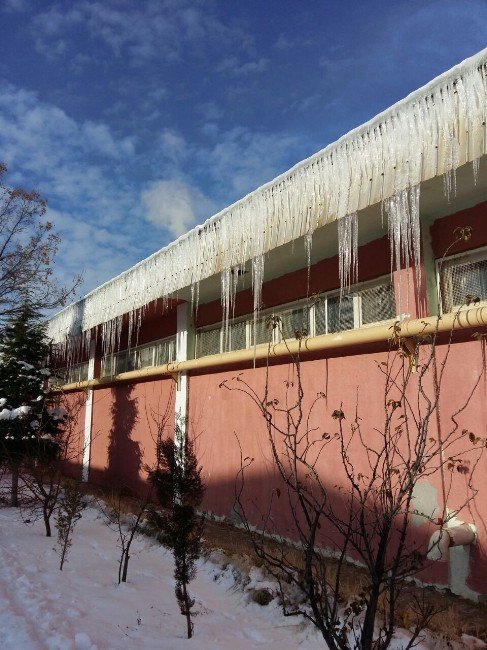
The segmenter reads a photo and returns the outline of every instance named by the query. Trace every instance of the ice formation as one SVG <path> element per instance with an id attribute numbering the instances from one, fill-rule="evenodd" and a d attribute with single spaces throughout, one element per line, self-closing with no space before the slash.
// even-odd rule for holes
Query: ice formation
<path id="1" fill-rule="evenodd" d="M 255 312 L 259 310 L 266 252 L 304 236 L 310 256 L 312 234 L 319 227 L 336 220 L 339 224 L 340 276 L 343 283 L 349 282 L 357 262 L 356 239 L 357 226 L 356 213 L 369 205 L 381 202 L 388 217 L 391 249 L 396 265 L 409 258 L 419 263 L 419 188 L 422 181 L 443 175 L 447 195 L 455 190 L 455 169 L 470 161 L 477 176 L 480 157 L 487 152 L 485 131 L 486 115 L 487 49 L 447 72 L 316 154 L 212 217 L 174 242 L 88 294 L 84 299 L 64 309 L 49 321 L 49 334 L 56 343 L 72 339 L 66 345 L 72 355 L 86 344 L 91 329 L 101 325 L 105 351 L 115 349 L 119 343 L 123 314 L 130 314 L 130 330 L 134 328 L 144 305 L 161 298 L 164 307 L 181 288 L 189 287 L 197 308 L 199 281 L 214 275 L 221 274 L 224 319 L 228 320 L 236 286 L 232 278 L 232 269 L 238 269 L 251 262 Z"/>

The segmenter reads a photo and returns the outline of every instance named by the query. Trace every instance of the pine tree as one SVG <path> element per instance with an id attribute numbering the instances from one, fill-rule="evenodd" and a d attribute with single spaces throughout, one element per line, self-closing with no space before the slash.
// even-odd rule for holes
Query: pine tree
<path id="1" fill-rule="evenodd" d="M 39 316 L 29 305 L 24 305 L 20 314 L 9 321 L 0 334 L 0 461 L 6 465 L 12 476 L 11 506 L 18 506 L 18 479 L 21 466 L 28 459 L 36 459 L 41 461 L 56 454 L 58 450 L 57 440 L 65 411 L 56 407 L 44 389 L 46 380 L 50 373 L 46 365 L 49 352 L 49 347 L 46 341 L 44 326 L 40 323 Z"/>
<path id="2" fill-rule="evenodd" d="M 152 509 L 149 513 L 149 523 L 158 534 L 158 539 L 173 552 L 175 564 L 175 594 L 182 615 L 186 617 L 188 639 L 193 636 L 193 624 L 191 620 L 191 612 L 194 602 L 188 591 L 189 582 L 196 576 L 196 562 L 201 553 L 202 547 L 203 520 L 196 510 L 203 498 L 204 488 L 200 475 L 201 471 L 191 442 L 187 440 L 184 444 L 177 445 L 171 438 L 159 441 L 157 453 L 159 467 L 150 474 L 150 479 L 155 488 L 158 500 L 165 512 L 161 514 Z"/>

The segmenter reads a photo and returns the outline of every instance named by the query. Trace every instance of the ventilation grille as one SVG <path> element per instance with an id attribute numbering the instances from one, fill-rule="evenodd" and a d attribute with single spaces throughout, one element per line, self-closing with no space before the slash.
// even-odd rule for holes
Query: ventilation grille
<path id="1" fill-rule="evenodd" d="M 442 306 L 443 312 L 447 313 L 464 305 L 475 303 L 487 300 L 487 259 L 483 259 L 474 261 L 467 261 L 467 257 L 463 257 L 448 261 L 443 264 L 441 271 L 441 286 Z"/>

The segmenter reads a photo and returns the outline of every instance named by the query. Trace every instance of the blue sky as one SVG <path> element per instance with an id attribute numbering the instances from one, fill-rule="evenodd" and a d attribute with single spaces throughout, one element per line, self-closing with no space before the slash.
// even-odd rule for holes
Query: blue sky
<path id="1" fill-rule="evenodd" d="M 1 0 L 0 5 L 0 158 L 10 166 L 9 182 L 39 189 L 48 200 L 50 217 L 63 237 L 55 272 L 64 280 L 84 270 L 83 294 L 143 258 L 219 210 L 347 132 L 486 45 L 487 4 L 485 0 L 214 0 L 74 0 L 61 2 L 38 0 Z"/>

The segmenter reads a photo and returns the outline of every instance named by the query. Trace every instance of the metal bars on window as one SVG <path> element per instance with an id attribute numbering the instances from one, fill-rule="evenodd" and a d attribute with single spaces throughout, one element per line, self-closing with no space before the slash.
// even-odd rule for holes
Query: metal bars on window
<path id="1" fill-rule="evenodd" d="M 231 322 L 229 326 L 228 346 L 225 345 L 221 325 L 197 330 L 195 358 L 227 351 L 249 348 L 255 345 L 277 343 L 283 339 L 288 340 L 301 337 L 332 333 L 360 327 L 394 319 L 396 315 L 396 307 L 393 286 L 391 281 L 388 277 L 361 287 L 355 287 L 348 293 L 342 296 L 337 292 L 326 294 L 315 299 L 311 299 L 306 303 L 277 309 L 272 312 L 260 314 L 254 326 L 253 317 Z M 274 329 L 272 325 L 272 316 L 280 318 L 280 326 Z"/>
<path id="2" fill-rule="evenodd" d="M 101 377 L 106 377 L 118 375 L 118 374 L 147 367 L 163 365 L 175 361 L 176 355 L 176 340 L 174 336 L 170 338 L 165 339 L 107 356 L 102 359 L 101 372 Z"/>
<path id="3" fill-rule="evenodd" d="M 456 256 L 445 260 L 438 264 L 440 300 L 443 313 L 448 313 L 467 305 L 478 304 L 487 300 L 487 249 L 484 250 Z"/>

